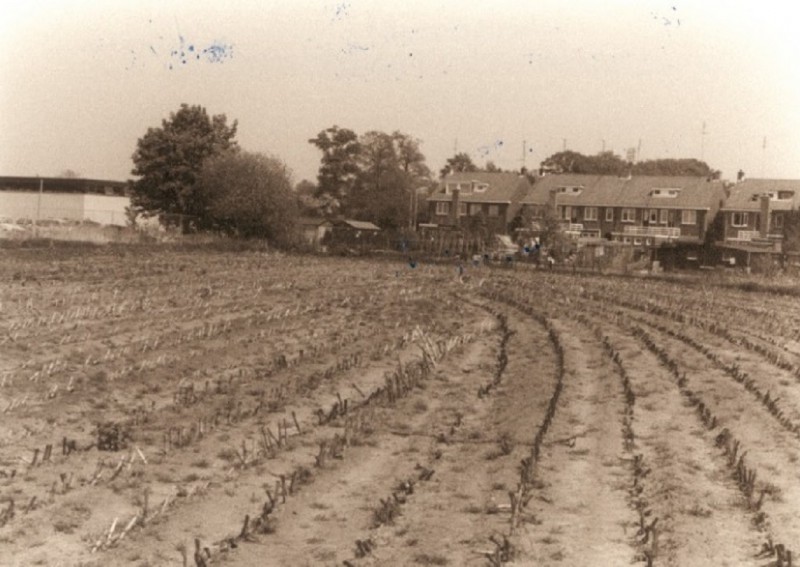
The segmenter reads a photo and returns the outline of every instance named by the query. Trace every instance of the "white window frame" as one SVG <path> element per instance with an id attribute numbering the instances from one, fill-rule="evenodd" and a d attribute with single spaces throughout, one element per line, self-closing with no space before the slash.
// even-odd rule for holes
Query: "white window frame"
<path id="1" fill-rule="evenodd" d="M 436 215 L 444 216 L 449 215 L 450 209 L 450 203 L 445 201 L 441 201 L 436 203 Z"/>
<path id="2" fill-rule="evenodd" d="M 572 207 L 567 205 L 563 205 L 562 207 L 561 205 L 561 220 L 571 220 L 572 211 Z"/>
<path id="3" fill-rule="evenodd" d="M 583 219 L 587 221 L 598 221 L 598 211 L 597 207 L 585 207 L 583 213 Z"/>
<path id="4" fill-rule="evenodd" d="M 697 211 L 690 209 L 686 209 L 681 211 L 681 225 L 697 225 Z"/>
<path id="5" fill-rule="evenodd" d="M 659 224 L 666 225 L 668 222 L 668 209 L 660 209 L 659 214 Z"/>
<path id="6" fill-rule="evenodd" d="M 460 202 L 459 204 L 459 208 L 458 215 L 461 216 L 467 216 L 468 210 L 468 206 L 467 208 L 468 203 L 464 202 Z"/>
<path id="7" fill-rule="evenodd" d="M 749 226 L 749 216 L 748 212 L 733 212 L 731 216 L 731 226 L 734 227 L 740 228 Z M 737 215 L 739 218 L 739 222 L 736 221 Z"/>
<path id="8" fill-rule="evenodd" d="M 475 216 L 482 212 L 482 205 L 478 203 L 471 203 L 469 206 L 469 215 L 471 216 Z"/>
<path id="9" fill-rule="evenodd" d="M 781 213 L 773 213 L 773 222 L 772 227 L 776 229 L 782 229 L 784 224 L 784 215 Z"/>
<path id="10" fill-rule="evenodd" d="M 499 209 L 499 205 L 489 205 L 488 210 L 488 216 L 491 217 L 499 217 L 500 215 Z"/>
<path id="11" fill-rule="evenodd" d="M 614 220 L 614 209 L 611 207 L 607 207 L 605 210 L 605 221 L 608 222 L 613 222 Z"/>
<path id="12" fill-rule="evenodd" d="M 658 219 L 659 215 L 658 213 L 658 209 L 649 209 L 647 213 L 647 217 L 649 224 L 658 224 Z"/>
<path id="13" fill-rule="evenodd" d="M 631 208 L 623 208 L 621 214 L 621 222 L 626 223 L 635 223 L 635 209 Z"/>

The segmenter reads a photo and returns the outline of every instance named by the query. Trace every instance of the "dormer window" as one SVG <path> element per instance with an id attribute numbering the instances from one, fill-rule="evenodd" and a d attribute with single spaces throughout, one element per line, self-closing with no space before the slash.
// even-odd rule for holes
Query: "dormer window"
<path id="1" fill-rule="evenodd" d="M 489 187 L 490 186 L 486 183 L 482 183 L 477 181 L 473 181 L 472 183 L 473 191 L 476 193 L 482 193 L 486 191 Z"/>
<path id="2" fill-rule="evenodd" d="M 795 192 L 790 190 L 783 190 L 781 191 L 773 191 L 766 193 L 756 193 L 751 196 L 751 201 L 758 202 L 763 195 L 769 195 L 770 201 L 785 201 L 794 199 Z"/>
<path id="3" fill-rule="evenodd" d="M 650 194 L 652 197 L 667 198 L 676 198 L 680 192 L 680 188 L 654 188 Z"/>
<path id="4" fill-rule="evenodd" d="M 561 186 L 557 188 L 557 192 L 569 195 L 579 195 L 583 190 L 585 186 Z"/>

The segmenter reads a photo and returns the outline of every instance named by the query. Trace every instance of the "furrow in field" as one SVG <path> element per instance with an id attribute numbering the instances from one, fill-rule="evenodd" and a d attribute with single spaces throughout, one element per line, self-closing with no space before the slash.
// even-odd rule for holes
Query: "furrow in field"
<path id="1" fill-rule="evenodd" d="M 714 432 L 707 431 L 698 419 L 696 410 L 683 400 L 669 373 L 654 355 L 643 349 L 637 340 L 619 328 L 607 326 L 604 330 L 620 356 L 636 397 L 633 426 L 636 434 L 635 451 L 643 456 L 650 470 L 643 482 L 644 495 L 658 521 L 655 532 L 657 540 L 655 564 L 681 566 L 730 565 L 758 565 L 754 558 L 763 539 L 754 526 L 744 498 L 740 495 L 720 452 L 714 445 Z"/>
<path id="2" fill-rule="evenodd" d="M 559 407 L 542 448 L 537 476 L 539 482 L 528 508 L 535 519 L 534 523 L 524 523 L 520 533 L 520 556 L 516 563 L 529 565 L 572 564 L 621 565 L 630 563 L 636 554 L 634 545 L 637 517 L 628 503 L 628 491 L 631 481 L 631 472 L 625 456 L 623 436 L 623 417 L 625 402 L 621 383 L 597 341 L 574 323 L 564 320 L 552 322 L 561 339 L 564 350 L 565 369 Z"/>

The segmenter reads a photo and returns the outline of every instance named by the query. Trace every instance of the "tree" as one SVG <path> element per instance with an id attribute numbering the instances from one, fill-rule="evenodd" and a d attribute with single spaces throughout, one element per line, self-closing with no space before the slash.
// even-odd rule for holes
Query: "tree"
<path id="1" fill-rule="evenodd" d="M 792 209 L 784 214 L 783 237 L 782 249 L 784 254 L 789 253 L 800 253 L 800 210 L 796 209 Z"/>
<path id="2" fill-rule="evenodd" d="M 261 154 L 242 151 L 229 151 L 206 160 L 197 181 L 196 192 L 207 205 L 208 220 L 217 228 L 229 234 L 250 238 L 264 238 L 280 244 L 292 242 L 298 212 L 295 195 L 292 189 L 291 175 L 286 165 L 280 159 Z"/>
<path id="3" fill-rule="evenodd" d="M 428 183 L 430 173 L 419 147 L 419 141 L 401 132 L 396 131 L 391 134 L 378 131 L 368 131 L 360 137 L 359 173 L 354 187 L 353 198 L 347 211 L 353 217 L 374 222 L 383 228 L 397 229 L 407 225 L 411 217 L 415 190 Z"/>
<path id="4" fill-rule="evenodd" d="M 543 211 L 543 216 L 540 221 L 541 231 L 539 236 L 541 245 L 558 261 L 562 261 L 566 258 L 574 251 L 575 247 L 574 242 L 565 233 L 555 208 L 552 204 L 548 204 Z"/>
<path id="5" fill-rule="evenodd" d="M 495 163 L 493 161 L 489 160 L 490 161 L 487 161 L 483 170 L 489 173 L 500 173 L 503 171 L 501 168 L 497 167 Z"/>
<path id="6" fill-rule="evenodd" d="M 461 153 L 457 153 L 452 157 L 447 160 L 445 165 L 440 172 L 440 177 L 443 178 L 454 172 L 473 172 L 479 170 L 477 168 L 468 154 L 463 152 Z"/>
<path id="7" fill-rule="evenodd" d="M 709 165 L 702 161 L 692 158 L 685 158 L 683 159 L 664 159 L 648 160 L 637 163 L 633 166 L 633 173 L 639 175 L 685 176 L 708 177 L 714 179 L 718 179 L 721 174 L 720 170 L 713 170 Z"/>
<path id="8" fill-rule="evenodd" d="M 179 110 L 170 114 L 169 120 L 163 120 L 161 128 L 149 128 L 145 135 L 138 140 L 136 150 L 132 156 L 134 167 L 132 174 L 140 178 L 133 183 L 132 206 L 144 216 L 158 216 L 166 225 L 180 225 L 185 233 L 191 228 L 208 228 L 207 203 L 199 196 L 196 187 L 197 176 L 207 159 L 238 148 L 235 140 L 237 121 L 228 127 L 225 114 L 209 116 L 204 107 L 182 104 Z"/>
<path id="9" fill-rule="evenodd" d="M 569 150 L 555 153 L 541 162 L 541 168 L 559 173 L 591 174 L 602 175 L 623 175 L 630 173 L 637 175 L 664 176 L 686 176 L 709 177 L 713 179 L 718 179 L 721 172 L 711 168 L 704 162 L 693 158 L 677 159 L 660 159 L 643 161 L 634 164 L 623 159 L 610 151 L 601 152 L 594 156 L 587 156 L 577 152 Z"/>
<path id="10" fill-rule="evenodd" d="M 73 170 L 71 169 L 66 169 L 61 172 L 58 177 L 68 179 L 76 179 L 81 177 L 81 173 Z"/>
<path id="11" fill-rule="evenodd" d="M 628 172 L 629 164 L 610 151 L 600 153 L 595 156 L 587 156 L 577 152 L 568 150 L 555 153 L 541 162 L 541 168 L 560 173 L 590 174 L 613 175 L 621 175 Z"/>
<path id="12" fill-rule="evenodd" d="M 361 150 L 357 135 L 354 131 L 347 129 L 341 129 L 336 125 L 318 133 L 317 137 L 307 140 L 323 152 L 318 175 L 318 184 L 317 197 L 324 197 L 337 209 L 346 206 L 351 194 L 356 177 L 359 172 L 358 160 Z"/>

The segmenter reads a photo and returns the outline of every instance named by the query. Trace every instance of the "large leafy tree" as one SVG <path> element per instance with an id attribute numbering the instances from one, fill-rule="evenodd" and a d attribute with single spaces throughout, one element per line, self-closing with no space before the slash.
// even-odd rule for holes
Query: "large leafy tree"
<path id="1" fill-rule="evenodd" d="M 440 177 L 443 178 L 454 172 L 473 172 L 478 170 L 478 168 L 473 162 L 469 154 L 463 152 L 457 153 L 452 157 L 447 159 L 445 166 L 440 171 Z"/>
<path id="2" fill-rule="evenodd" d="M 331 209 L 336 210 L 346 206 L 349 199 L 357 176 L 360 170 L 358 162 L 361 149 L 357 134 L 351 130 L 334 126 L 318 133 L 316 137 L 308 140 L 310 144 L 316 146 L 323 154 L 318 174 L 318 186 L 316 196 L 326 201 Z"/>
<path id="3" fill-rule="evenodd" d="M 542 168 L 559 173 L 591 174 L 602 175 L 623 175 L 629 173 L 636 175 L 671 176 L 691 176 L 719 178 L 720 172 L 711 168 L 704 162 L 693 158 L 677 159 L 663 159 L 647 160 L 635 163 L 628 162 L 610 151 L 602 152 L 592 156 L 584 155 L 578 152 L 568 150 L 555 153 L 540 163 Z"/>
<path id="4" fill-rule="evenodd" d="M 132 175 L 139 177 L 132 185 L 132 207 L 144 216 L 158 216 L 164 224 L 181 226 L 184 232 L 194 228 L 206 228 L 211 223 L 207 213 L 208 204 L 198 193 L 196 185 L 198 175 L 205 161 L 212 157 L 238 148 L 235 140 L 237 121 L 229 126 L 225 114 L 210 116 L 202 106 L 182 104 L 179 110 L 163 121 L 160 128 L 151 128 L 138 140 L 136 150 L 132 157 L 134 165 Z"/>
<path id="5" fill-rule="evenodd" d="M 419 141 L 401 132 L 396 131 L 391 134 L 377 131 L 368 131 L 359 138 L 361 150 L 359 158 L 359 172 L 349 213 L 356 217 L 371 220 L 385 228 L 399 228 L 408 224 L 413 208 L 415 191 L 426 184 L 430 176 L 430 171 L 425 163 L 425 159 L 419 148 Z"/>
<path id="6" fill-rule="evenodd" d="M 594 174 L 621 175 L 628 170 L 629 164 L 612 152 L 602 152 L 594 156 L 587 156 L 577 152 L 568 150 L 555 153 L 541 162 L 541 167 L 559 173 Z"/>
<path id="7" fill-rule="evenodd" d="M 684 176 L 710 177 L 717 180 L 722 172 L 712 169 L 708 164 L 703 161 L 692 158 L 684 158 L 682 159 L 662 159 L 648 160 L 636 163 L 633 167 L 633 173 L 641 175 Z"/>
<path id="8" fill-rule="evenodd" d="M 292 240 L 298 213 L 296 195 L 293 190 L 290 172 L 285 164 L 277 158 L 262 154 L 239 151 L 231 151 L 206 159 L 195 186 L 197 195 L 207 206 L 207 218 L 217 228 L 229 234 L 250 238 L 264 238 L 280 244 L 286 244 Z"/>

